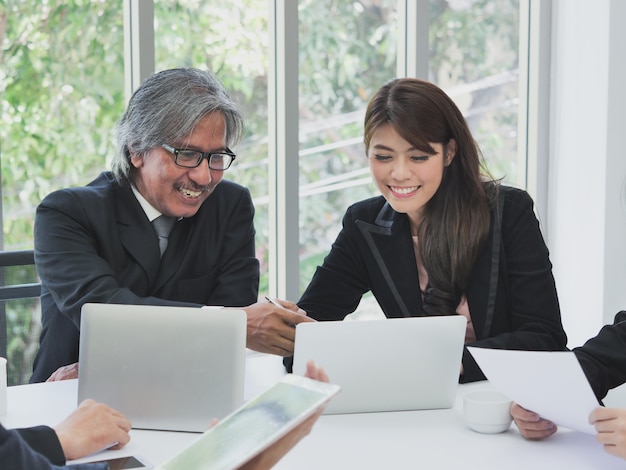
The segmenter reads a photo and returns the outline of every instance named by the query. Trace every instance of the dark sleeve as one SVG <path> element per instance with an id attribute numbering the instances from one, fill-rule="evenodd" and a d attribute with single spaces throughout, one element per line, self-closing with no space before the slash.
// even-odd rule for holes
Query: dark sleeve
<path id="1" fill-rule="evenodd" d="M 626 311 L 621 311 L 615 316 L 613 325 L 605 325 L 596 336 L 590 339 L 582 346 L 578 347 L 573 350 L 596 396 L 600 400 L 605 397 L 609 390 L 621 385 L 626 382 Z"/>
<path id="2" fill-rule="evenodd" d="M 371 289 L 366 276 L 367 268 L 358 251 L 354 233 L 356 229 L 352 212 L 349 208 L 342 220 L 342 229 L 324 260 L 322 266 L 318 266 L 314 275 L 303 294 L 297 303 L 311 318 L 321 321 L 343 320 L 345 316 L 355 311 L 364 293 Z M 293 356 L 283 358 L 283 363 L 287 372 L 292 372 L 293 362 Z"/>
<path id="3" fill-rule="evenodd" d="M 22 438 L 17 430 L 7 430 L 0 423 L 0 461 L 2 469 L 22 469 L 53 470 L 63 469 L 82 470 L 109 470 L 108 464 L 85 464 L 75 465 L 70 467 L 53 465 L 48 459 L 31 448 Z"/>
<path id="4" fill-rule="evenodd" d="M 367 267 L 358 249 L 358 243 L 355 238 L 357 229 L 351 209 L 348 209 L 342 220 L 342 229 L 324 260 L 322 266 L 318 266 L 314 275 L 297 304 L 312 318 L 323 321 L 334 320 L 343 320 L 345 316 L 355 311 L 364 293 L 370 290 L 370 284 L 367 277 Z"/>
<path id="5" fill-rule="evenodd" d="M 64 465 L 66 461 L 64 453 L 55 431 L 51 428 L 47 426 L 37 426 L 28 428 L 16 429 L 20 436 L 28 445 L 31 449 L 44 456 L 54 465 Z"/>
<path id="6" fill-rule="evenodd" d="M 502 220 L 501 235 L 502 249 L 500 259 L 500 273 L 498 294 L 502 300 L 498 303 L 494 312 L 493 324 L 490 334 L 468 345 L 496 349 L 555 351 L 566 349 L 567 339 L 561 320 L 560 308 L 548 249 L 543 238 L 538 220 L 534 212 L 532 199 L 526 192 L 518 189 L 506 188 L 506 194 Z M 485 379 L 484 375 L 466 348 L 463 355 L 464 373 L 461 382 L 468 382 Z M 470 299 L 470 314 L 472 312 Z M 480 338 L 481 332 L 476 334 Z"/>

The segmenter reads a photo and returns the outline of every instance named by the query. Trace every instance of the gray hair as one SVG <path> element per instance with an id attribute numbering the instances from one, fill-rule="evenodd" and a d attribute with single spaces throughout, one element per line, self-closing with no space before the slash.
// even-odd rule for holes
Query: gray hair
<path id="1" fill-rule="evenodd" d="M 176 68 L 155 73 L 143 82 L 130 99 L 126 110 L 116 127 L 116 146 L 111 168 L 114 175 L 120 183 L 131 181 L 130 153 L 142 155 L 163 143 L 174 142 L 181 139 L 190 133 L 202 118 L 211 113 L 218 112 L 224 116 L 226 127 L 226 144 L 229 148 L 239 142 L 243 134 L 244 128 L 243 114 L 239 106 L 231 99 L 218 79 L 210 72 L 192 68 Z"/>

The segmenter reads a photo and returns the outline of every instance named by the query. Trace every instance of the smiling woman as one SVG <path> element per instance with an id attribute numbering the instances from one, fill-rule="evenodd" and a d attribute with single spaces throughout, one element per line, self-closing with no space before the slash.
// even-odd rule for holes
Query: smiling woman
<path id="1" fill-rule="evenodd" d="M 456 144 L 454 140 L 449 141 L 446 145 L 435 143 L 429 145 L 429 149 L 425 151 L 419 150 L 399 135 L 389 123 L 380 127 L 373 135 L 368 150 L 369 165 L 373 180 L 377 188 L 395 211 L 407 214 L 411 223 L 411 233 L 417 236 L 423 215 L 423 208 L 439 189 L 445 168 L 449 165 L 454 157 Z"/>
<path id="2" fill-rule="evenodd" d="M 462 315 L 467 319 L 465 343 L 482 347 L 539 350 L 563 350 L 566 343 L 550 261 L 530 197 L 524 191 L 500 185 L 483 169 L 480 152 L 459 109 L 446 93 L 432 83 L 413 78 L 403 78 L 389 81 L 375 93 L 365 112 L 364 140 L 372 177 L 382 195 L 358 202 L 349 207 L 344 217 L 342 230 L 298 303 L 315 320 L 340 320 L 355 310 L 364 294 L 371 291 L 387 317 Z M 484 375 L 466 349 L 461 367 L 460 380 L 465 382 L 485 379 Z"/>
<path id="3" fill-rule="evenodd" d="M 407 215 L 412 235 L 417 237 L 417 253 L 429 268 L 432 284 L 439 287 L 426 297 L 434 302 L 439 313 L 453 313 L 460 300 L 459 294 L 466 290 L 468 277 L 489 228 L 489 198 L 493 198 L 495 185 L 484 185 L 490 178 L 481 163 L 479 150 L 457 105 L 438 87 L 428 82 L 414 79 L 393 80 L 379 89 L 370 102 L 366 112 L 364 140 L 373 178 L 381 194 L 395 211 Z M 377 150 L 382 148 L 399 150 L 381 156 Z M 418 188 L 413 192 L 406 192 L 411 187 Z"/>

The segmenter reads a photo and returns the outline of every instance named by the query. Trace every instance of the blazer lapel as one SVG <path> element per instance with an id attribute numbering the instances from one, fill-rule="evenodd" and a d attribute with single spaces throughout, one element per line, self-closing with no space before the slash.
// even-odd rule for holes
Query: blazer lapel
<path id="1" fill-rule="evenodd" d="M 467 289 L 466 295 L 477 340 L 489 337 L 492 327 L 493 317 L 495 313 L 497 294 L 499 290 L 500 273 L 504 266 L 500 266 L 501 258 L 501 244 L 500 219 L 503 209 L 501 205 L 497 207 L 497 215 L 492 207 L 490 232 L 476 259 Z M 498 204 L 503 204 L 503 200 L 498 199 Z"/>
<path id="2" fill-rule="evenodd" d="M 407 217 L 394 211 L 386 202 L 372 224 L 362 220 L 357 220 L 356 224 L 363 235 L 372 254 L 373 259 L 387 285 L 395 303 L 401 310 L 396 314 L 386 311 L 387 316 L 407 317 L 426 315 L 423 311 L 419 286 L 419 281 L 412 240 Z"/>
<path id="3" fill-rule="evenodd" d="M 139 203 L 134 196 L 130 188 L 124 188 L 118 195 L 116 199 L 118 231 L 120 235 L 120 241 L 127 253 L 129 253 L 141 267 L 149 280 L 149 284 L 152 284 L 156 276 L 160 264 L 158 240 L 151 225 Z"/>
<path id="4" fill-rule="evenodd" d="M 169 236 L 168 248 L 163 255 L 154 284 L 154 292 L 158 291 L 161 287 L 167 283 L 178 270 L 184 258 L 187 251 L 187 244 L 191 238 L 190 236 L 193 232 L 195 225 L 190 218 L 177 221 Z"/>

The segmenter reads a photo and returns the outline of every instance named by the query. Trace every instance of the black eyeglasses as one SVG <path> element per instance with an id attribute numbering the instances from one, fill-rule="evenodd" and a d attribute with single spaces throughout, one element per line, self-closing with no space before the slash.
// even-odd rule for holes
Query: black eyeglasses
<path id="1" fill-rule="evenodd" d="M 186 149 L 178 149 L 166 144 L 161 144 L 160 146 L 174 155 L 174 161 L 177 166 L 188 168 L 194 168 L 199 166 L 203 159 L 207 159 L 210 170 L 221 171 L 227 170 L 235 159 L 236 155 L 227 148 L 221 152 L 209 152 L 205 153 L 198 151 Z"/>

